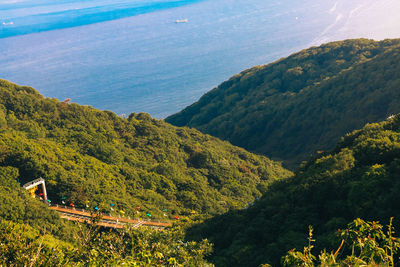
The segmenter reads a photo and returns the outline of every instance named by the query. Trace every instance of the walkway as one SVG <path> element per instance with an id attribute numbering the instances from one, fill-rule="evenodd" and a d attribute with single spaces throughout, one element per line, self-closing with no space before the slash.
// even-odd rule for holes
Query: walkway
<path id="1" fill-rule="evenodd" d="M 114 217 L 104 214 L 100 214 L 101 218 L 97 224 L 97 225 L 105 227 L 114 228 L 122 228 L 128 224 L 133 225 L 133 227 L 145 226 L 148 227 L 158 228 L 162 229 L 166 227 L 170 227 L 172 225 L 171 223 L 141 220 L 130 219 L 118 217 Z M 88 212 L 82 209 L 73 208 L 65 206 L 57 205 L 53 205 L 49 208 L 56 211 L 60 214 L 61 218 L 72 221 L 83 222 L 91 223 L 93 218 L 97 217 L 98 214 Z"/>

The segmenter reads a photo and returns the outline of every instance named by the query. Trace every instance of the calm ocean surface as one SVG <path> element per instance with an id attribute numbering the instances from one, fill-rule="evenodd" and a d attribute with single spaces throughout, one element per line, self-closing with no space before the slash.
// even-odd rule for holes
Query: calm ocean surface
<path id="1" fill-rule="evenodd" d="M 400 37 L 400 0 L 315 1 L 307 0 L 292 1 L 242 0 L 166 1 L 93 0 L 89 1 L 66 0 L 51 4 L 44 0 L 25 2 L 0 0 L 0 70 L 0 77 L 19 84 L 30 85 L 46 96 L 60 99 L 71 98 L 73 102 L 113 111 L 119 114 L 134 112 L 147 112 L 159 119 L 176 112 L 195 101 L 203 94 L 236 73 L 255 65 L 265 64 L 299 50 L 328 41 L 361 37 L 379 39 Z M 175 23 L 186 18 L 188 23 Z M 16 35 L 27 32 L 37 32 L 32 34 Z"/>

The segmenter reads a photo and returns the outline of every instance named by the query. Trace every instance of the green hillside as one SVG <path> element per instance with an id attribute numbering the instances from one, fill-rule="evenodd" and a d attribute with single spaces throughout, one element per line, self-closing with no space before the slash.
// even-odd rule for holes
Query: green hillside
<path id="1" fill-rule="evenodd" d="M 166 121 L 178 126 L 188 126 L 229 141 L 233 144 L 284 162 L 288 167 L 296 169 L 301 161 L 307 160 L 318 151 L 332 149 L 341 136 L 368 123 L 380 121 L 392 114 L 400 113 L 400 40 L 385 40 L 380 42 L 363 39 L 330 43 L 304 50 L 268 65 L 255 67 L 238 74 L 203 96 L 200 100 L 178 113 L 167 118 Z"/>
<path id="2" fill-rule="evenodd" d="M 108 111 L 100 111 L 91 107 L 61 102 L 55 99 L 45 98 L 32 88 L 13 84 L 0 79 L 0 167 L 10 167 L 18 173 L 21 184 L 39 177 L 45 177 L 50 200 L 54 203 L 71 202 L 78 207 L 97 206 L 106 211 L 111 211 L 110 204 L 115 204 L 115 212 L 124 211 L 126 216 L 144 216 L 148 213 L 155 217 L 164 217 L 163 213 L 169 216 L 189 214 L 193 211 L 203 214 L 218 214 L 234 208 L 241 208 L 261 195 L 273 180 L 290 176 L 290 172 L 282 168 L 279 163 L 274 162 L 262 156 L 258 156 L 195 130 L 175 127 L 155 119 L 144 113 L 132 114 L 127 119 L 121 118 Z M 140 215 L 136 214 L 136 206 L 140 206 Z M 6 175 L 0 179 L 5 179 L 10 175 Z M 12 220 L 6 216 L 1 217 Z"/>
<path id="3" fill-rule="evenodd" d="M 262 198 L 246 209 L 231 212 L 211 219 L 189 230 L 188 238 L 208 238 L 214 245 L 214 253 L 210 259 L 218 266 L 258 266 L 263 263 L 269 263 L 278 266 L 283 255 L 292 248 L 300 250 L 307 245 L 308 225 L 314 226 L 314 236 L 316 240 L 316 253 L 325 247 L 328 253 L 340 246 L 335 236 L 337 229 L 346 227 L 346 224 L 356 218 L 362 218 L 366 220 L 378 220 L 384 225 L 388 225 L 390 216 L 394 216 L 395 228 L 400 229 L 400 114 L 381 123 L 369 124 L 363 128 L 345 136 L 332 152 L 321 155 L 301 167 L 294 177 L 273 183 Z"/>
<path id="4" fill-rule="evenodd" d="M 17 181 L 19 177 L 18 169 L 13 167 L 7 166 L 9 167 L 0 167 L 0 221 L 5 220 L 12 221 L 19 224 L 27 224 L 39 229 L 46 229 L 47 233 L 51 233 L 57 237 L 69 241 L 73 240 L 73 235 L 76 231 L 72 224 L 61 219 L 56 213 L 52 211 L 43 203 L 30 197 L 24 188 L 23 189 Z"/>

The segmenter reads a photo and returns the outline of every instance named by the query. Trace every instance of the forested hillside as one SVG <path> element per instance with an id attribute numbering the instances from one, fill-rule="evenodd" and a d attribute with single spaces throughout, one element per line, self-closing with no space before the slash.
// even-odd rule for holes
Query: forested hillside
<path id="1" fill-rule="evenodd" d="M 1 179 L 18 179 L 21 184 L 39 177 L 45 177 L 50 200 L 54 203 L 73 203 L 76 207 L 97 206 L 109 212 L 113 204 L 115 212 L 123 211 L 128 216 L 136 215 L 136 207 L 140 206 L 140 216 L 163 217 L 164 213 L 170 217 L 197 212 L 204 214 L 218 214 L 233 208 L 241 208 L 261 195 L 273 180 L 290 176 L 290 172 L 282 168 L 279 164 L 262 156 L 258 156 L 192 129 L 174 127 L 164 122 L 153 119 L 147 114 L 132 114 L 126 119 L 118 117 L 113 113 L 44 97 L 30 87 L 16 85 L 0 79 L 0 166 L 11 175 L 4 174 Z M 17 193 L 12 192 L 1 194 L 1 202 L 10 200 Z M 10 216 L 4 216 L 2 204 L 2 218 L 13 220 Z"/>
<path id="2" fill-rule="evenodd" d="M 9 167 L 0 167 L 0 220 L 6 219 L 21 224 L 28 224 L 34 227 L 47 230 L 47 233 L 50 233 L 62 239 L 71 241 L 73 238 L 73 233 L 76 232 L 71 224 L 61 219 L 56 213 L 52 211 L 43 203 L 30 197 L 25 189 L 18 183 L 19 175 L 18 169 L 13 167 L 7 166 Z"/>
<path id="3" fill-rule="evenodd" d="M 166 121 L 178 126 L 188 126 L 221 138 L 256 153 L 260 153 L 277 160 L 283 160 L 285 165 L 296 169 L 301 161 L 306 160 L 318 151 L 332 149 L 342 135 L 362 127 L 367 123 L 381 121 L 391 114 L 400 113 L 400 40 L 385 40 L 380 42 L 362 39 L 330 43 L 304 50 L 270 64 L 255 67 L 238 74 L 203 96 L 200 100 L 178 113 L 167 118 Z"/>
<path id="4" fill-rule="evenodd" d="M 274 183 L 267 191 L 261 199 L 245 210 L 234 211 L 218 216 L 192 228 L 189 232 L 188 238 L 207 238 L 214 243 L 214 252 L 211 259 L 218 266 L 258 266 L 263 263 L 269 263 L 279 267 L 281 258 L 288 251 L 293 248 L 300 250 L 307 245 L 308 225 L 314 226 L 314 237 L 316 241 L 314 250 L 317 254 L 324 247 L 328 253 L 340 245 L 339 240 L 334 237 L 338 228 L 345 228 L 347 223 L 356 218 L 379 221 L 384 225 L 388 225 L 390 217 L 394 216 L 395 228 L 399 229 L 400 215 L 400 115 L 392 117 L 381 123 L 370 124 L 345 136 L 332 152 L 321 155 L 301 167 L 294 177 Z"/>

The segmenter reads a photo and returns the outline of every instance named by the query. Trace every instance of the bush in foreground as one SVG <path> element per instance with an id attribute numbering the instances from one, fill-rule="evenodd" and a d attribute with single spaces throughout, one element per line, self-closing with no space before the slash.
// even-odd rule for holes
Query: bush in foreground
<path id="1" fill-rule="evenodd" d="M 313 246 L 312 227 L 309 228 L 308 246 L 304 247 L 303 253 L 294 249 L 289 251 L 287 255 L 282 258 L 283 266 L 373 266 L 395 266 L 395 259 L 400 249 L 400 239 L 393 236 L 394 231 L 391 217 L 386 234 L 382 225 L 374 221 L 370 222 L 366 222 L 361 219 L 357 219 L 348 224 L 348 228 L 344 230 L 339 230 L 338 234 L 341 239 L 341 243 L 337 249 L 329 253 L 325 250 L 320 252 L 318 258 L 311 253 Z M 400 263 L 398 260 L 396 264 Z"/>
<path id="2" fill-rule="evenodd" d="M 122 265 L 135 266 L 212 266 L 205 261 L 203 257 L 211 252 L 211 246 L 206 239 L 200 242 L 187 242 L 183 241 L 183 230 L 179 225 L 162 231 L 146 228 L 131 228 L 115 231 L 105 231 L 98 227 L 80 225 L 80 231 L 77 235 L 74 243 L 68 243 L 55 238 L 50 235 L 24 224 L 20 224 L 3 220 L 0 223 L 0 266 L 118 266 Z"/>

